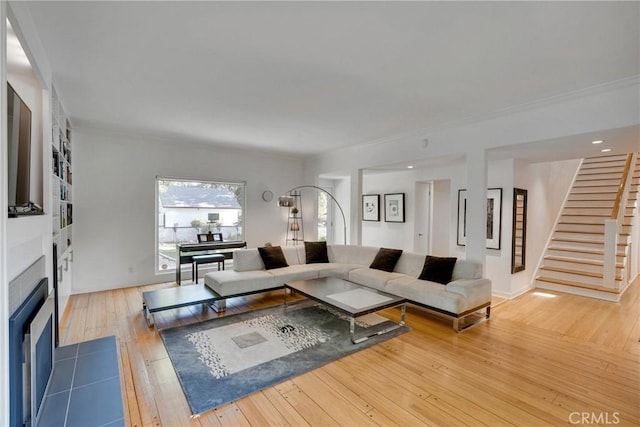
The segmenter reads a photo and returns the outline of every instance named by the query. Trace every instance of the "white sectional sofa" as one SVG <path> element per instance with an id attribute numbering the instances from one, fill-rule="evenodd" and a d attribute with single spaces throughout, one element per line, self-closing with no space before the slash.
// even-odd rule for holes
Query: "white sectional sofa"
<path id="1" fill-rule="evenodd" d="M 445 285 L 425 280 L 418 279 L 425 262 L 425 255 L 407 252 L 403 252 L 392 272 L 369 268 L 380 248 L 354 245 L 327 245 L 328 263 L 306 264 L 305 246 L 281 247 L 288 266 L 267 270 L 257 248 L 234 251 L 233 270 L 215 271 L 205 274 L 205 285 L 222 298 L 217 305 L 218 310 L 225 310 L 225 297 L 228 298 L 282 288 L 286 282 L 332 276 L 338 277 L 365 286 L 403 297 L 412 303 L 452 317 L 455 331 L 459 331 L 478 322 L 489 318 L 491 299 L 491 280 L 482 277 L 482 269 L 479 264 L 464 260 L 456 260 L 451 281 Z M 484 315 L 478 317 L 478 311 L 485 309 Z"/>

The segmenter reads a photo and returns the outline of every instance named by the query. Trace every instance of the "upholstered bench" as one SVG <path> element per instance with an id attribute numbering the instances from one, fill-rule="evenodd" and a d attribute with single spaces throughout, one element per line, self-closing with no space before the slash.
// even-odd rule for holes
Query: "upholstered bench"
<path id="1" fill-rule="evenodd" d="M 225 268 L 225 258 L 226 258 L 224 254 L 205 254 L 201 255 L 197 255 L 192 257 L 192 279 L 197 285 L 198 281 L 198 264 L 207 264 L 217 262 L 218 264 L 218 271 L 220 271 L 220 267 L 222 264 L 222 270 L 226 269 Z"/>

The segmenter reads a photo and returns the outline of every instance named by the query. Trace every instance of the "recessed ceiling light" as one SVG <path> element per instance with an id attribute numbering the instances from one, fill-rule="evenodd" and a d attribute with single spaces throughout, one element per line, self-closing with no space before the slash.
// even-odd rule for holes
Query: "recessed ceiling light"
<path id="1" fill-rule="evenodd" d="M 596 140 L 592 141 L 592 144 L 596 145 L 599 144 L 601 144 L 605 141 L 601 140 Z"/>
<path id="2" fill-rule="evenodd" d="M 600 151 L 602 152 L 609 152 L 613 150 L 610 148 L 605 148 Z"/>
<path id="3" fill-rule="evenodd" d="M 412 165 L 407 166 L 408 169 L 412 169 L 415 167 Z"/>

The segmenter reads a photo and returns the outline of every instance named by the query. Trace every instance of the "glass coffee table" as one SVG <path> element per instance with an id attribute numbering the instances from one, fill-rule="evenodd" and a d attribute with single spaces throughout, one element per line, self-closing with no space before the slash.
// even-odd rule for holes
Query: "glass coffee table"
<path id="1" fill-rule="evenodd" d="M 406 299 L 380 291 L 362 286 L 342 279 L 331 277 L 289 282 L 284 284 L 285 290 L 284 299 L 285 309 L 287 305 L 287 288 L 314 301 L 318 302 L 347 316 L 350 322 L 350 333 L 351 341 L 355 344 L 362 342 L 374 336 L 383 334 L 399 328 L 405 325 L 406 307 Z M 356 338 L 356 318 L 397 306 L 401 307 L 401 321 L 393 326 L 375 330 L 375 332 Z"/>

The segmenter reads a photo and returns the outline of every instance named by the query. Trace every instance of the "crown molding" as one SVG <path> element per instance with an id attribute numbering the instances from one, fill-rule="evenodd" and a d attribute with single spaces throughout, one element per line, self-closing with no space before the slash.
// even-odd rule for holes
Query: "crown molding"
<path id="1" fill-rule="evenodd" d="M 458 128 L 482 122 L 559 104 L 616 90 L 640 85 L 640 74 L 624 78 L 544 98 L 485 113 L 477 114 L 423 128 L 416 129 L 343 148 L 343 150 L 349 150 L 357 148 L 371 147 L 396 142 L 400 140 L 411 140 L 424 141 L 431 134 L 445 130 Z M 326 154 L 317 154 L 318 159 Z"/>

